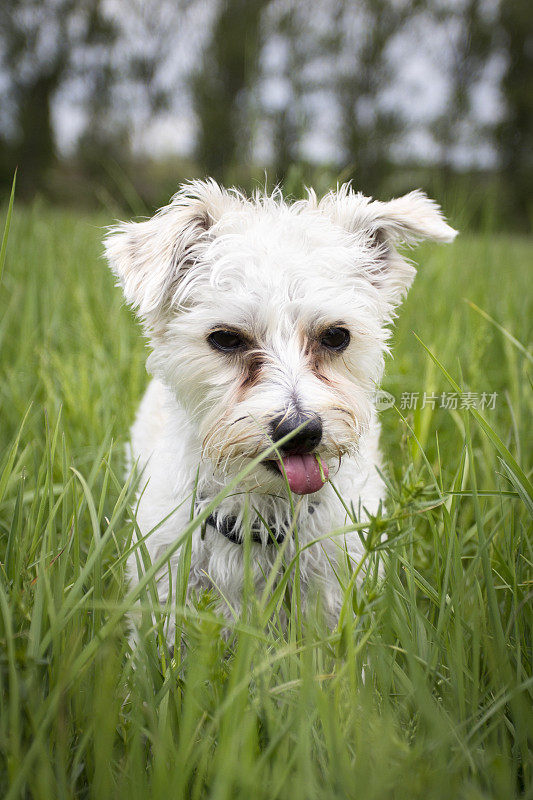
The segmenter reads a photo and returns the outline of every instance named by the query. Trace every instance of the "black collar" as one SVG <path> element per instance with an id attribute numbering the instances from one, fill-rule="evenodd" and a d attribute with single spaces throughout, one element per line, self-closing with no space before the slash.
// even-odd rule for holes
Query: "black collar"
<path id="1" fill-rule="evenodd" d="M 243 538 L 242 533 L 237 523 L 237 517 L 233 516 L 220 516 L 213 512 L 206 520 L 202 529 L 202 539 L 205 534 L 205 526 L 209 525 L 234 544 L 243 544 Z M 283 543 L 286 534 L 286 530 L 277 531 L 269 525 L 270 533 L 267 528 L 268 538 L 267 544 L 271 545 L 275 543 L 279 545 Z M 250 525 L 251 540 L 256 543 L 262 544 L 261 531 L 262 523 L 258 520 Z"/>
<path id="2" fill-rule="evenodd" d="M 201 532 L 202 540 L 205 535 L 206 527 L 209 526 L 213 528 L 231 542 L 239 545 L 243 545 L 243 535 L 238 523 L 238 518 L 234 516 L 222 516 L 214 512 L 205 521 L 202 526 Z M 274 544 L 280 545 L 284 542 L 290 523 L 286 526 L 278 530 L 272 524 L 266 528 L 268 536 L 266 544 L 270 546 Z M 251 540 L 255 543 L 262 544 L 261 530 L 263 523 L 257 518 L 250 526 Z M 315 504 L 309 502 L 308 513 L 313 514 L 315 510 Z"/>

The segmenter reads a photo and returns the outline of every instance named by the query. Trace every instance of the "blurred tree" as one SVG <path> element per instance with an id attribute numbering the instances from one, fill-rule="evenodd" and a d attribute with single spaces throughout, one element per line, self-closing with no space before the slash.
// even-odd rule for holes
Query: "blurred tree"
<path id="1" fill-rule="evenodd" d="M 337 0 L 335 17 L 337 57 L 335 88 L 341 119 L 340 138 L 346 172 L 352 173 L 359 190 L 369 193 L 375 192 L 382 183 L 391 163 L 390 148 L 403 127 L 403 122 L 395 112 L 382 103 L 382 93 L 392 83 L 393 71 L 389 56 L 393 40 L 400 35 L 406 22 L 411 21 L 420 4 L 418 0 L 411 2 L 400 0 L 361 0 L 355 3 L 350 0 Z"/>
<path id="2" fill-rule="evenodd" d="M 304 100 L 307 88 L 305 77 L 305 69 L 311 58 L 314 39 L 306 22 L 309 15 L 302 15 L 300 6 L 293 0 L 287 8 L 275 9 L 278 13 L 272 14 L 270 35 L 277 53 L 274 78 L 282 84 L 283 96 L 269 114 L 272 126 L 272 145 L 273 177 L 276 182 L 284 182 L 292 165 L 296 164 L 301 157 L 300 150 L 302 136 L 308 116 L 305 111 Z"/>
<path id="3" fill-rule="evenodd" d="M 55 102 L 64 92 L 76 97 L 85 122 L 78 143 L 78 155 L 91 172 L 102 168 L 101 159 L 123 159 L 128 155 L 132 97 L 138 114 L 144 102 L 149 114 L 165 105 L 168 95 L 158 78 L 158 70 L 175 42 L 181 10 L 190 0 L 154 0 L 149 8 L 138 1 L 118 5 L 101 0 L 4 0 L 0 5 L 0 73 L 3 79 L 0 89 L 0 101 L 5 112 L 2 121 L 4 180 L 9 179 L 15 164 L 20 165 L 18 187 L 22 194 L 32 194 L 46 185 L 45 176 L 57 154 L 53 116 Z"/>
<path id="4" fill-rule="evenodd" d="M 98 51 L 98 58 L 89 66 L 92 71 L 101 71 L 106 69 L 106 49 L 113 41 L 117 33 L 116 26 L 103 12 L 101 0 L 3 0 L 0 9 L 0 65 L 5 81 L 5 90 L 2 102 L 9 112 L 8 133 L 3 132 L 5 148 L 9 154 L 12 168 L 15 163 L 20 164 L 18 188 L 22 193 L 29 193 L 40 187 L 47 169 L 55 158 L 55 143 L 52 120 L 52 102 L 67 81 L 85 71 L 77 61 L 82 45 L 86 55 L 88 50 Z"/>
<path id="5" fill-rule="evenodd" d="M 309 134 L 319 132 L 334 143 L 338 127 L 333 117 L 332 86 L 337 69 L 338 39 L 335 27 L 337 3 L 330 0 L 315 0 L 311 14 L 307 0 L 279 0 L 272 7 L 270 37 L 275 40 L 278 56 L 276 68 L 271 67 L 271 74 L 283 88 L 283 99 L 271 114 L 273 163 L 276 180 L 284 182 L 290 172 L 294 179 L 295 171 L 302 174 L 308 171 L 309 164 L 302 164 L 302 151 L 309 142 Z"/>
<path id="6" fill-rule="evenodd" d="M 201 67 L 193 74 L 191 83 L 194 107 L 199 127 L 196 153 L 203 172 L 222 180 L 231 179 L 231 172 L 237 162 L 244 167 L 251 156 L 252 135 L 250 113 L 250 96 L 256 85 L 262 37 L 261 16 L 270 0 L 221 0 L 218 5 L 209 40 L 204 52 Z"/>
<path id="7" fill-rule="evenodd" d="M 445 67 L 450 87 L 447 102 L 431 127 L 440 151 L 440 166 L 445 182 L 453 174 L 455 149 L 458 144 L 465 143 L 465 139 L 476 137 L 478 144 L 483 133 L 473 114 L 473 96 L 485 69 L 494 52 L 495 34 L 495 21 L 493 11 L 485 0 L 465 0 L 459 3 L 453 0 L 431 10 L 438 23 L 442 23 L 448 27 L 450 34 L 449 62 Z"/>
<path id="8" fill-rule="evenodd" d="M 166 82 L 162 79 L 168 57 L 175 46 L 182 12 L 194 0 L 154 0 L 148 5 L 136 0 L 128 5 L 126 14 L 118 5 L 113 18 L 116 33 L 108 45 L 108 57 L 102 59 L 98 68 L 88 71 L 84 77 L 86 95 L 84 102 L 87 123 L 78 140 L 77 155 L 85 172 L 94 183 L 111 182 L 123 196 L 125 174 L 130 168 L 132 132 L 151 120 L 154 114 L 167 107 L 171 92 Z"/>
<path id="9" fill-rule="evenodd" d="M 518 216 L 522 222 L 533 224 L 533 197 L 531 188 L 533 184 L 533 11 L 530 0 L 500 0 L 499 11 L 499 21 L 501 36 L 500 46 L 505 58 L 506 64 L 501 86 L 505 105 L 505 118 L 495 131 L 503 176 L 507 184 L 512 213 Z"/>

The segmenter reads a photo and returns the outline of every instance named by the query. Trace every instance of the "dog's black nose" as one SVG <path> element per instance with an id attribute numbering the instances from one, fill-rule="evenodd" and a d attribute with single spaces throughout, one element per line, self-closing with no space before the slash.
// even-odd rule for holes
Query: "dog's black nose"
<path id="1" fill-rule="evenodd" d="M 305 423 L 307 424 L 290 439 L 279 448 L 285 454 L 301 454 L 313 452 L 319 444 L 322 438 L 322 423 L 320 417 L 315 414 L 298 412 L 290 415 L 285 414 L 275 418 L 270 423 L 270 429 L 272 438 L 275 443 Z"/>

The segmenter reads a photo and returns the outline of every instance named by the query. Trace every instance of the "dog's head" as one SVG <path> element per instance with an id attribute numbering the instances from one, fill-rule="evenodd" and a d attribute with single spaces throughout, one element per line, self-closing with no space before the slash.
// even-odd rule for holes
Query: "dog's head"
<path id="1" fill-rule="evenodd" d="M 226 191 L 210 180 L 188 184 L 151 220 L 112 227 L 106 239 L 106 254 L 128 302 L 140 318 L 152 346 L 149 369 L 169 387 L 187 411 L 203 443 L 203 454 L 219 471 L 232 472 L 297 427 L 295 435 L 280 450 L 290 487 L 301 494 L 318 490 L 323 485 L 323 473 L 348 453 L 354 453 L 372 418 L 374 392 L 381 378 L 389 325 L 415 274 L 414 266 L 399 255 L 396 247 L 426 238 L 448 242 L 456 232 L 446 224 L 437 205 L 418 190 L 389 202 L 378 202 L 354 193 L 347 184 L 319 201 L 311 191 L 306 200 L 287 204 L 279 192 L 247 198 L 235 190 Z M 283 480 L 278 460 L 264 461 L 253 476 L 255 486 L 265 492 L 280 491 Z"/>

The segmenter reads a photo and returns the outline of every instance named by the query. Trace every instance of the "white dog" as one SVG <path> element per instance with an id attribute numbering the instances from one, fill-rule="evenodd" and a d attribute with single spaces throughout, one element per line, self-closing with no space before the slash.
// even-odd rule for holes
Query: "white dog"
<path id="1" fill-rule="evenodd" d="M 106 238 L 106 254 L 128 302 L 138 314 L 151 346 L 148 368 L 153 376 L 132 429 L 132 458 L 144 472 L 137 518 L 142 534 L 148 534 L 147 547 L 153 562 L 176 540 L 190 520 L 192 494 L 196 485 L 196 513 L 200 513 L 240 470 L 269 447 L 296 429 L 295 435 L 253 469 L 193 534 L 189 589 L 215 586 L 232 607 L 239 607 L 243 584 L 243 515 L 247 506 L 254 576 L 258 590 L 272 566 L 283 541 L 287 563 L 295 553 L 294 523 L 287 488 L 300 497 L 297 514 L 300 581 L 304 598 L 319 594 L 327 618 L 333 622 L 342 604 L 336 565 L 348 555 L 357 563 L 363 552 L 357 533 L 325 540 L 323 535 L 346 524 L 346 512 L 327 476 L 344 500 L 363 515 L 376 513 L 385 494 L 380 474 L 379 427 L 373 398 L 381 380 L 390 324 L 416 273 L 413 265 L 400 256 L 395 247 L 427 238 L 448 243 L 455 237 L 436 204 L 418 190 L 389 202 L 372 201 L 345 185 L 318 201 L 312 190 L 304 200 L 288 204 L 279 191 L 248 199 L 236 190 L 225 190 L 211 180 L 187 185 L 149 221 L 116 225 Z M 161 603 L 167 601 L 171 583 L 167 564 L 157 583 Z M 130 557 L 130 580 L 139 580 L 135 556 Z M 170 557 L 170 574 L 175 574 L 180 551 Z"/>

